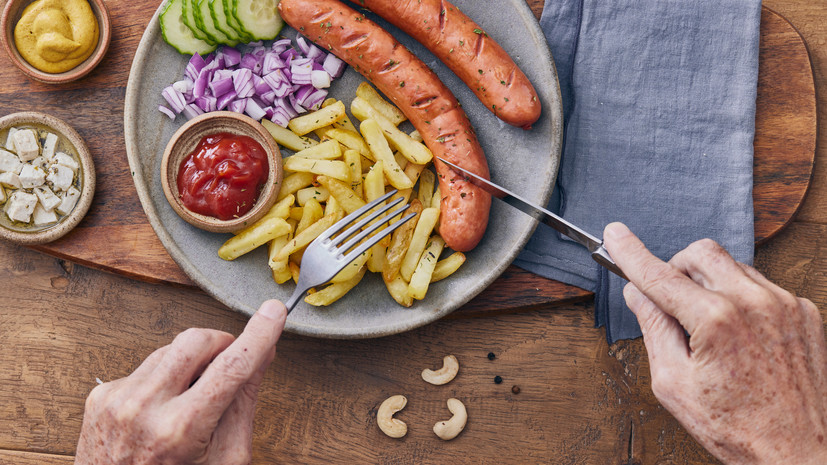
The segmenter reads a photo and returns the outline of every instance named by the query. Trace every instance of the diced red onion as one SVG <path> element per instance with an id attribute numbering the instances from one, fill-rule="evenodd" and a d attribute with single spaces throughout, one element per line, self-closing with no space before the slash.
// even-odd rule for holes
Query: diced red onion
<path id="1" fill-rule="evenodd" d="M 172 120 L 174 120 L 177 114 L 165 106 L 163 105 L 159 105 L 158 109 Z"/>
<path id="2" fill-rule="evenodd" d="M 266 115 L 266 111 L 256 102 L 254 98 L 247 99 L 245 109 L 245 113 L 255 120 L 258 121 L 262 119 Z"/>
<path id="3" fill-rule="evenodd" d="M 204 113 L 195 103 L 187 105 L 182 112 L 187 119 L 191 119 L 195 117 Z"/>
<path id="4" fill-rule="evenodd" d="M 270 86 L 258 75 L 253 74 L 252 78 L 255 91 L 256 95 L 260 95 L 261 94 L 272 90 Z"/>
<path id="5" fill-rule="evenodd" d="M 309 51 L 310 44 L 309 43 L 304 37 L 300 35 L 296 37 L 296 42 L 298 47 L 302 54 L 307 55 Z"/>
<path id="6" fill-rule="evenodd" d="M 328 95 L 328 91 L 324 89 L 317 89 L 306 98 L 303 106 L 307 108 L 312 110 L 316 110 L 320 108 L 322 104 Z"/>
<path id="7" fill-rule="evenodd" d="M 278 53 L 274 52 L 269 52 L 265 54 L 262 64 L 261 74 L 265 75 L 270 73 L 277 69 L 280 69 L 286 67 L 286 63 L 279 57 Z"/>
<path id="8" fill-rule="evenodd" d="M 259 95 L 259 97 L 262 101 L 263 102 L 268 105 L 272 105 L 276 97 L 276 93 L 272 90 L 263 93 Z"/>
<path id="9" fill-rule="evenodd" d="M 233 72 L 233 78 L 234 89 L 239 98 L 246 98 L 252 96 L 255 91 L 252 79 L 252 72 L 246 68 L 239 68 Z"/>
<path id="10" fill-rule="evenodd" d="M 237 98 L 237 94 L 234 90 L 230 90 L 230 91 L 217 99 L 216 104 L 216 109 L 220 111 L 224 109 L 232 102 Z"/>
<path id="11" fill-rule="evenodd" d="M 206 66 L 207 62 L 198 53 L 194 53 L 188 63 L 185 72 L 186 77 L 193 81 L 195 80 L 202 69 Z"/>
<path id="12" fill-rule="evenodd" d="M 312 84 L 311 76 L 312 70 L 312 66 L 310 63 L 304 64 L 299 64 L 295 63 L 299 60 L 295 60 L 291 65 L 290 72 L 291 70 L 291 81 L 295 84 Z"/>
<path id="13" fill-rule="evenodd" d="M 301 114 L 307 112 L 307 111 L 308 110 L 298 103 L 296 98 L 296 94 L 290 94 L 287 98 L 290 105 L 297 114 Z"/>
<path id="14" fill-rule="evenodd" d="M 162 91 L 162 95 L 169 105 L 172 110 L 177 114 L 181 112 L 184 108 L 186 106 L 186 102 L 183 94 L 178 91 L 172 86 L 168 86 Z"/>
<path id="15" fill-rule="evenodd" d="M 211 91 L 213 96 L 217 97 L 221 97 L 229 92 L 234 90 L 234 86 L 233 82 L 232 77 L 220 79 L 215 79 L 208 85 Z"/>
<path id="16" fill-rule="evenodd" d="M 276 111 L 281 111 L 285 115 L 286 115 L 288 120 L 294 118 L 299 114 L 292 106 L 289 101 L 289 96 L 284 98 L 278 98 L 274 101 L 273 106 Z"/>
<path id="17" fill-rule="evenodd" d="M 261 73 L 262 65 L 260 58 L 255 55 L 251 53 L 247 53 L 242 57 L 238 67 L 248 69 L 257 74 Z"/>
<path id="18" fill-rule="evenodd" d="M 231 102 L 228 106 L 228 110 L 238 113 L 243 113 L 246 108 L 247 103 L 247 99 L 239 99 Z"/>
<path id="19" fill-rule="evenodd" d="M 313 86 L 318 89 L 330 87 L 331 81 L 331 76 L 327 72 L 323 70 L 319 71 L 315 70 L 311 72 L 311 82 Z"/>
<path id="20" fill-rule="evenodd" d="M 285 38 L 274 41 L 271 47 L 272 50 L 277 53 L 281 53 L 291 47 L 292 43 L 291 43 L 290 39 Z"/>
<path id="21" fill-rule="evenodd" d="M 237 48 L 231 47 L 226 46 L 221 48 L 221 52 L 224 56 L 224 63 L 226 67 L 231 67 L 235 66 L 239 64 L 241 59 L 241 53 Z"/>
<path id="22" fill-rule="evenodd" d="M 325 58 L 323 65 L 324 70 L 333 78 L 339 78 L 343 73 L 346 65 L 344 61 L 332 54 L 328 54 Z"/>

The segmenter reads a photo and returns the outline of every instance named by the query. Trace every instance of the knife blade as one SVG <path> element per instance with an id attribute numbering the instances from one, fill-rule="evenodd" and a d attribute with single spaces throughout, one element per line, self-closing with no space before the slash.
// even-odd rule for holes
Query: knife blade
<path id="1" fill-rule="evenodd" d="M 543 208 L 496 184 L 458 166 L 440 157 L 434 156 L 463 176 L 465 180 L 482 189 L 486 192 L 521 211 L 570 238 L 588 249 L 593 259 L 598 263 L 622 278 L 628 279 L 612 259 L 603 245 L 603 241 L 557 215 Z"/>

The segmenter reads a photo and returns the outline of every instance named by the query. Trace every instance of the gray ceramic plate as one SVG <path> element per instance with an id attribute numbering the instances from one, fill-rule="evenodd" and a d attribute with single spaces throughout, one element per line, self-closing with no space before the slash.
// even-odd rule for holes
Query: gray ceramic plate
<path id="1" fill-rule="evenodd" d="M 232 262 L 221 261 L 216 252 L 229 235 L 204 232 L 191 226 L 176 215 L 164 197 L 159 174 L 161 158 L 168 140 L 183 123 L 183 115 L 172 121 L 158 111 L 162 89 L 182 77 L 188 57 L 179 54 L 162 40 L 158 19 L 160 8 L 150 22 L 138 47 L 129 78 L 125 107 L 125 136 L 127 152 L 138 194 L 149 220 L 169 253 L 190 278 L 219 301 L 240 312 L 251 315 L 265 299 L 277 298 L 285 301 L 293 290 L 293 285 L 277 285 L 273 282 L 264 250 L 257 250 Z M 558 168 L 562 136 L 561 101 L 556 73 L 547 44 L 536 20 L 523 0 L 501 0 L 495 3 L 470 0 L 459 0 L 454 3 L 476 21 L 509 52 L 536 87 L 543 104 L 543 114 L 530 132 L 499 122 L 459 79 L 420 44 L 383 21 L 378 21 L 432 68 L 459 99 L 476 129 L 488 159 L 493 180 L 533 201 L 545 204 L 550 194 Z M 487 231 L 482 241 L 455 275 L 431 286 L 425 299 L 406 309 L 397 305 L 388 294 L 379 276 L 369 276 L 344 298 L 330 307 L 315 308 L 301 302 L 287 320 L 287 331 L 311 336 L 335 338 L 368 338 L 404 332 L 436 320 L 461 306 L 493 282 L 514 259 L 535 228 L 536 222 L 517 210 L 494 201 Z M 349 68 L 344 76 L 332 85 L 331 95 L 349 103 L 363 77 Z M 286 27 L 283 35 L 294 38 L 296 32 Z"/>

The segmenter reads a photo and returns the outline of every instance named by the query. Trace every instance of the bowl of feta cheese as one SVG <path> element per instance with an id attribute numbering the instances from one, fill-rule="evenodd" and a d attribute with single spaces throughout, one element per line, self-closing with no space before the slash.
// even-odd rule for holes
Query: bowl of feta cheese
<path id="1" fill-rule="evenodd" d="M 79 223 L 89 209 L 95 189 L 95 172 L 93 162 L 87 146 L 79 134 L 65 122 L 49 115 L 37 112 L 22 112 L 0 117 L 0 237 L 18 243 L 30 245 L 48 243 L 65 235 Z"/>

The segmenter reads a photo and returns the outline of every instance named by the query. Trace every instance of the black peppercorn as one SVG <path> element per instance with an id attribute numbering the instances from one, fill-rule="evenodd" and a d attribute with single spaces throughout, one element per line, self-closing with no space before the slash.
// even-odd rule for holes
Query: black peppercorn
<path id="1" fill-rule="evenodd" d="M 520 392 L 520 387 L 516 385 L 512 386 L 511 390 L 513 394 L 519 394 Z"/>
<path id="2" fill-rule="evenodd" d="M 498 375 L 499 376 L 495 376 L 494 380 L 495 384 L 501 384 L 503 381 L 502 377 Z"/>
<path id="3" fill-rule="evenodd" d="M 493 352 L 489 352 L 487 356 L 489 360 L 494 360 L 496 356 Z"/>

